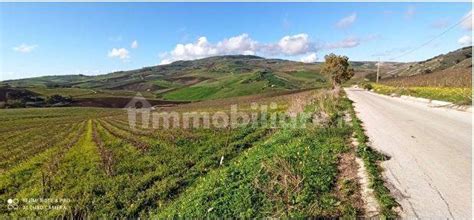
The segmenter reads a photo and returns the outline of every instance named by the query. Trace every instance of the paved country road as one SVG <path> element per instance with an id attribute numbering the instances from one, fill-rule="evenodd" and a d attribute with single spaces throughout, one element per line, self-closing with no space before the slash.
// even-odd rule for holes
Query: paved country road
<path id="1" fill-rule="evenodd" d="M 349 98 L 353 101 L 358 116 L 363 122 L 372 147 L 390 156 L 390 160 L 383 162 L 384 174 L 391 192 L 401 205 L 403 210 L 400 214 L 402 218 L 471 219 L 471 171 L 472 167 L 471 146 L 471 134 L 472 128 L 471 113 L 444 108 L 437 108 L 429 107 L 425 104 L 387 96 L 380 95 L 354 88 L 346 89 Z"/>

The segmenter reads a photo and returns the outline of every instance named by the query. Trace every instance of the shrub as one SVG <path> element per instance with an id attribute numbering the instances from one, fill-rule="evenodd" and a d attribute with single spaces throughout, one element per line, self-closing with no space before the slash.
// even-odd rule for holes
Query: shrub
<path id="1" fill-rule="evenodd" d="M 364 83 L 363 86 L 364 89 L 368 90 L 372 90 L 373 88 L 372 84 L 368 83 Z"/>
<path id="2" fill-rule="evenodd" d="M 60 103 L 67 104 L 71 102 L 72 102 L 72 98 L 71 97 L 67 97 L 59 95 L 51 95 L 53 96 L 49 96 L 46 100 L 47 103 L 50 104 L 55 104 Z"/>

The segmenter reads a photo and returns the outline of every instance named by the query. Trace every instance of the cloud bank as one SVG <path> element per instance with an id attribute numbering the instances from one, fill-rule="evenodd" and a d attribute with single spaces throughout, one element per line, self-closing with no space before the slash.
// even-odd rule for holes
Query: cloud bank
<path id="1" fill-rule="evenodd" d="M 303 33 L 289 36 L 285 36 L 275 43 L 266 44 L 260 43 L 250 38 L 249 34 L 243 33 L 243 34 L 225 39 L 215 44 L 209 42 L 206 37 L 200 37 L 195 43 L 181 44 L 177 44 L 173 50 L 163 54 L 161 64 L 167 64 L 179 60 L 187 60 L 198 59 L 212 56 L 223 55 L 233 55 L 237 54 L 252 55 L 260 54 L 267 55 L 284 55 L 289 56 L 305 54 L 317 50 L 313 42 L 311 42 L 308 35 Z"/>
<path id="2" fill-rule="evenodd" d="M 359 45 L 361 41 L 370 39 L 361 39 L 354 37 L 349 37 L 338 42 L 326 43 L 317 43 L 311 40 L 308 34 L 304 33 L 284 36 L 277 41 L 272 43 L 261 43 L 253 39 L 248 34 L 244 33 L 239 35 L 224 39 L 216 43 L 212 43 L 204 36 L 198 38 L 195 42 L 184 44 L 177 44 L 171 51 L 160 54 L 162 64 L 167 64 L 179 60 L 188 60 L 199 59 L 212 56 L 241 54 L 246 55 L 281 56 L 288 57 L 301 56 L 305 56 L 304 62 L 314 62 L 316 58 L 316 52 L 326 49 L 349 48 L 355 47 Z"/>

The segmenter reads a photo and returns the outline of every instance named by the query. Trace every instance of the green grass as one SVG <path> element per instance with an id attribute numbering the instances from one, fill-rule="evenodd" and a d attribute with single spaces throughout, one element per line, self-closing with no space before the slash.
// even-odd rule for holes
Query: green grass
<path id="1" fill-rule="evenodd" d="M 288 82 L 278 77 L 271 74 L 248 73 L 246 74 L 234 75 L 221 77 L 211 81 L 204 81 L 195 85 L 174 90 L 163 94 L 163 98 L 167 100 L 188 100 L 192 101 L 197 100 L 204 100 L 224 98 L 232 97 L 243 96 L 265 92 L 282 90 L 292 87 Z"/>
<path id="2" fill-rule="evenodd" d="M 383 94 L 389 95 L 394 93 L 400 95 L 406 95 L 425 98 L 435 100 L 439 100 L 451 102 L 456 104 L 465 105 L 470 105 L 472 102 L 472 88 L 462 88 L 440 87 L 396 87 L 379 84 L 372 84 L 374 91 Z"/>
<path id="3" fill-rule="evenodd" d="M 316 73 L 311 71 L 307 71 L 301 70 L 303 71 L 299 71 L 292 73 L 291 74 L 291 75 L 296 77 L 308 79 L 312 79 L 319 82 L 326 82 L 327 80 L 324 76 L 318 73 Z"/>
<path id="4" fill-rule="evenodd" d="M 381 213 L 383 217 L 391 219 L 397 217 L 396 212 L 392 209 L 398 206 L 398 204 L 391 194 L 388 188 L 384 184 L 384 180 L 382 175 L 383 169 L 379 165 L 380 162 L 389 159 L 388 157 L 376 151 L 369 146 L 368 145 L 368 138 L 365 134 L 361 121 L 357 117 L 354 109 L 349 99 L 345 99 L 345 103 L 350 106 L 349 111 L 351 117 L 352 123 L 352 127 L 359 144 L 357 148 L 357 153 L 359 157 L 363 159 L 364 163 L 369 175 L 370 183 L 371 188 L 374 190 L 375 196 L 381 208 Z"/>
<path id="5" fill-rule="evenodd" d="M 156 214 L 157 218 L 182 217 L 242 217 L 246 218 L 261 217 L 296 217 L 352 215 L 356 213 L 350 212 L 345 213 L 341 210 L 352 210 L 342 206 L 347 206 L 351 204 L 342 204 L 332 192 L 337 174 L 337 155 L 346 150 L 344 137 L 348 136 L 347 129 L 337 128 L 333 129 L 285 130 L 280 131 L 270 139 L 260 143 L 240 156 L 229 162 L 229 166 L 211 173 L 201 179 L 174 202 L 164 209 L 158 210 Z M 288 178 L 288 182 L 284 180 L 278 178 Z"/>
<path id="6" fill-rule="evenodd" d="M 61 215 L 65 216 L 69 213 L 73 213 L 75 217 L 81 218 L 87 216 L 89 210 L 94 209 L 94 204 L 97 194 L 104 193 L 102 186 L 105 175 L 104 171 L 100 168 L 100 158 L 98 149 L 92 138 L 92 120 L 88 120 L 86 124 L 85 130 L 82 136 L 78 141 L 65 155 L 58 167 L 57 173 L 53 176 L 50 184 L 51 194 L 46 194 L 47 197 L 54 198 L 72 198 L 71 205 L 68 210 L 63 210 L 47 212 L 50 217 Z M 80 179 L 75 178 L 80 177 Z"/>
<path id="7" fill-rule="evenodd" d="M 231 217 L 252 218 L 275 217 L 335 217 L 342 216 L 352 218 L 356 217 L 357 211 L 350 202 L 341 200 L 334 191 L 338 173 L 338 155 L 349 150 L 346 143 L 351 131 L 350 127 L 340 120 L 342 106 L 338 104 L 337 100 L 328 100 L 323 104 L 316 103 L 307 107 L 306 111 L 325 110 L 329 111 L 332 119 L 328 127 L 314 126 L 310 123 L 306 129 L 283 128 L 267 139 L 256 143 L 254 147 L 250 148 L 239 156 L 225 163 L 225 167 L 213 171 L 201 178 L 174 201 L 155 211 L 153 216 L 159 218 L 198 218 Z"/>
<path id="8" fill-rule="evenodd" d="M 345 195 L 354 191 L 345 186 L 341 189 L 339 183 L 345 181 L 339 177 L 339 156 L 349 150 L 348 139 L 352 130 L 341 118 L 346 107 L 328 93 L 323 93 L 304 109 L 309 113 L 325 111 L 329 116 L 329 122 L 315 125 L 306 121 L 308 127 L 304 129 L 287 127 L 271 128 L 261 125 L 240 127 L 232 129 L 130 129 L 125 111 L 94 108 L 9 109 L 0 111 L 0 135 L 7 138 L 0 140 L 0 158 L 9 160 L 0 164 L 0 200 L 11 198 L 62 198 L 71 200 L 64 210 L 7 210 L 6 206 L 0 206 L 0 218 L 38 217 L 55 218 L 68 217 L 83 218 L 138 218 L 183 216 L 200 218 L 215 217 L 356 217 L 360 212 Z M 287 103 L 293 101 L 298 94 L 266 99 Z M 205 109 L 222 107 L 221 101 L 203 102 Z M 243 106 L 264 99 L 252 98 Z M 278 112 L 283 113 L 286 108 L 278 108 Z"/>
<path id="9" fill-rule="evenodd" d="M 153 83 L 154 84 L 160 87 L 165 88 L 174 88 L 181 87 L 182 85 L 177 83 L 164 80 L 154 80 Z"/>
<path id="10" fill-rule="evenodd" d="M 195 87 L 187 87 L 174 91 L 167 93 L 163 94 L 164 99 L 169 100 L 202 100 L 206 99 L 211 96 L 220 89 L 215 87 L 193 86 Z"/>

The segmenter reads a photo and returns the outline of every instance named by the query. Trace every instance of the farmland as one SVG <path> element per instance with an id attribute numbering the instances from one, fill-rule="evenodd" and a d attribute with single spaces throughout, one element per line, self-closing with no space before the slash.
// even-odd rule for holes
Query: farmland
<path id="1" fill-rule="evenodd" d="M 357 216 L 364 213 L 354 169 L 341 169 L 342 155 L 354 155 L 355 150 L 348 144 L 352 129 L 342 118 L 349 107 L 347 101 L 323 90 L 303 92 L 247 96 L 236 99 L 225 99 L 180 105 L 159 110 L 180 112 L 197 111 L 228 111 L 228 104 L 236 104 L 244 111 L 252 111 L 250 103 L 268 104 L 275 101 L 278 106 L 270 111 L 285 115 L 287 111 L 304 112 L 319 116 L 319 123 L 311 123 L 311 119 L 303 119 L 304 129 L 290 126 L 269 126 L 260 119 L 257 124 L 239 126 L 235 128 L 176 128 L 162 129 L 137 127 L 133 129 L 129 126 L 126 113 L 122 109 L 79 108 L 7 109 L 1 111 L 0 144 L 2 161 L 0 165 L 0 200 L 15 199 L 15 209 L 2 204 L 0 212 L 3 217 L 24 217 L 28 216 L 51 217 L 179 217 L 227 216 L 232 217 L 319 217 Z M 46 204 L 58 209 L 40 208 Z"/>
<path id="2" fill-rule="evenodd" d="M 396 94 L 397 95 L 406 95 L 425 98 L 429 99 L 446 101 L 461 105 L 470 105 L 472 101 L 472 47 L 466 47 L 444 54 L 439 55 L 421 62 L 411 63 L 407 63 L 394 70 L 380 74 L 382 78 L 378 84 L 372 84 L 374 91 L 388 95 Z M 360 84 L 368 84 L 366 81 Z M 375 81 L 373 78 L 371 81 Z"/>
<path id="3" fill-rule="evenodd" d="M 132 97 L 138 92 L 150 99 L 159 99 L 176 101 L 187 100 L 206 100 L 249 95 L 277 91 L 328 86 L 327 78 L 319 73 L 319 65 L 307 64 L 291 61 L 275 59 L 267 59 L 255 56 L 233 55 L 235 56 L 221 56 L 189 61 L 179 61 L 166 65 L 153 66 L 129 71 L 119 71 L 97 76 L 74 75 L 60 76 L 47 76 L 15 80 L 0 81 L 0 87 L 27 89 L 43 97 L 54 95 L 70 96 L 74 99 L 110 97 Z"/>
<path id="4" fill-rule="evenodd" d="M 381 81 L 383 84 L 391 86 L 408 87 L 413 87 L 417 86 L 419 87 L 424 86 L 439 87 L 462 88 L 469 88 L 473 86 L 471 85 L 472 79 L 472 74 L 469 68 L 454 68 L 428 74 L 424 74 L 418 75 L 390 78 Z"/>
<path id="5" fill-rule="evenodd" d="M 393 209 L 398 205 L 384 184 L 380 162 L 388 158 L 370 148 L 361 123 L 357 118 L 348 99 L 329 90 L 329 76 L 320 73 L 320 63 L 310 64 L 248 56 L 223 56 L 191 61 L 178 61 L 171 64 L 94 76 L 51 76 L 2 82 L 0 97 L 6 109 L 0 109 L 0 201 L 9 201 L 0 206 L 1 217 L 92 218 L 122 218 L 237 217 L 252 218 L 275 217 L 324 217 L 331 218 L 364 216 L 365 209 L 355 157 L 362 158 L 368 170 L 368 180 L 380 207 L 379 214 L 388 217 L 397 217 Z M 412 95 L 464 104 L 471 103 L 471 86 L 465 83 L 472 78 L 466 71 L 469 58 L 463 49 L 453 54 L 466 60 L 438 57 L 446 62 L 433 72 L 422 71 L 434 62 L 427 61 L 416 64 L 390 63 L 384 70 L 397 69 L 405 74 L 382 79 L 379 84 L 372 84 L 375 91 L 386 94 Z M 128 110 L 120 109 L 139 93 L 154 106 L 149 118 L 131 123 Z M 231 115 L 235 104 L 241 114 L 256 115 L 250 124 L 241 124 L 245 117 L 221 127 L 214 121 L 206 126 L 196 126 L 217 115 Z M 352 62 L 357 73 L 352 82 L 364 81 L 373 74 L 374 62 Z M 165 118 L 178 114 L 181 120 L 165 122 Z M 22 108 L 42 101 L 42 108 Z M 184 121 L 185 115 L 199 115 L 191 121 Z M 352 135 L 359 140 L 358 148 L 352 145 Z M 408 70 L 423 74 L 406 75 Z M 61 106 L 79 106 L 56 108 L 57 103 Z"/>

